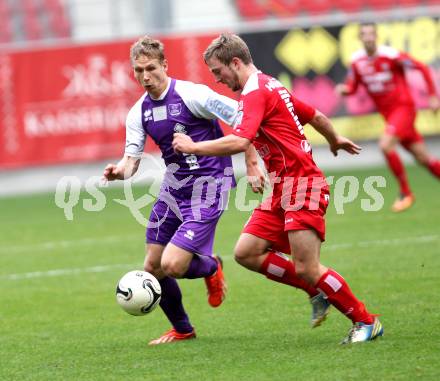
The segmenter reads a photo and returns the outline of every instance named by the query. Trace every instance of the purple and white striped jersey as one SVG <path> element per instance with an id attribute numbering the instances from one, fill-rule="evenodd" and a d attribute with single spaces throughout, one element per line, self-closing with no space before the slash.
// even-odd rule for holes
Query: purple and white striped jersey
<path id="1" fill-rule="evenodd" d="M 126 139 L 125 154 L 134 157 L 142 157 L 147 135 L 153 139 L 160 149 L 166 165 L 175 164 L 179 165 L 173 169 L 173 174 L 178 181 L 191 175 L 192 179 L 186 185 L 192 184 L 196 178 L 203 176 L 210 176 L 219 179 L 226 177 L 233 177 L 231 157 L 198 156 L 190 154 L 176 154 L 172 147 L 173 133 L 178 132 L 188 134 L 195 142 L 215 139 L 224 136 L 217 119 L 219 119 L 232 126 L 236 114 L 238 105 L 236 101 L 215 92 L 207 86 L 186 81 L 170 79 L 167 88 L 158 99 L 153 99 L 147 92 L 138 100 L 128 113 L 126 123 Z"/>

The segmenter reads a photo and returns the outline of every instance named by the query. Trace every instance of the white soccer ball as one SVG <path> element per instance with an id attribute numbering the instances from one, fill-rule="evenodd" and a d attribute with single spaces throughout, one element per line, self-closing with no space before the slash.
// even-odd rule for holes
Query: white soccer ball
<path id="1" fill-rule="evenodd" d="M 129 314 L 137 316 L 141 316 L 150 313 L 156 308 L 160 301 L 161 297 L 161 287 L 157 279 L 151 273 L 135 270 L 137 271 L 130 271 L 121 278 L 116 288 L 116 299 L 119 305 Z"/>

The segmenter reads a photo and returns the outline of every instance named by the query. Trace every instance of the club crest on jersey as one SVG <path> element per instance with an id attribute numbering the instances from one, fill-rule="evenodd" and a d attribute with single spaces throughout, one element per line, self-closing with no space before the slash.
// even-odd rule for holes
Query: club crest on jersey
<path id="1" fill-rule="evenodd" d="M 256 146 L 257 151 L 259 154 L 261 158 L 265 158 L 266 156 L 270 154 L 270 149 L 268 145 L 264 144 L 264 145 L 258 147 L 258 149 Z"/>
<path id="2" fill-rule="evenodd" d="M 183 125 L 179 123 L 176 123 L 174 127 L 174 132 L 178 133 L 187 134 L 186 127 Z"/>
<path id="3" fill-rule="evenodd" d="M 171 116 L 176 116 L 181 114 L 182 109 L 182 105 L 181 103 L 178 103 L 174 104 L 169 104 L 168 107 L 168 111 Z"/>
<path id="4" fill-rule="evenodd" d="M 146 111 L 145 109 L 144 116 L 144 121 L 147 122 L 153 120 L 152 111 L 151 109 L 147 109 Z"/>

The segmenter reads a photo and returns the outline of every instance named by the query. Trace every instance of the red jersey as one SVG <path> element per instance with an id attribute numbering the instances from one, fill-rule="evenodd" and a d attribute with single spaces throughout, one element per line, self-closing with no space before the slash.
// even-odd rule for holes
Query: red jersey
<path id="1" fill-rule="evenodd" d="M 400 52 L 392 47 L 384 46 L 378 46 L 376 53 L 372 56 L 368 56 L 365 50 L 361 50 L 353 54 L 351 68 L 345 84 L 348 86 L 348 95 L 355 92 L 359 84 L 363 85 L 375 103 L 378 110 L 382 115 L 386 115 L 396 107 L 405 106 L 414 107 L 414 102 L 409 89 L 405 76 L 405 68 L 415 69 L 421 72 L 427 85 L 429 94 L 434 96 L 435 92 L 434 82 L 428 67 L 405 53 Z"/>
<path id="2" fill-rule="evenodd" d="M 285 178 L 289 177 L 294 179 L 292 194 L 296 192 L 298 178 L 303 178 L 307 184 L 307 193 L 318 186 L 327 187 L 323 174 L 313 160 L 311 147 L 304 134 L 303 125 L 309 122 L 315 115 L 315 109 L 298 100 L 277 80 L 260 72 L 256 72 L 251 75 L 245 85 L 240 98 L 237 118 L 234 127 L 233 134 L 251 140 L 265 164 L 267 170 L 271 177 L 275 176 L 280 179 L 279 185 L 274 184 L 274 197 L 281 197 L 281 189 Z"/>

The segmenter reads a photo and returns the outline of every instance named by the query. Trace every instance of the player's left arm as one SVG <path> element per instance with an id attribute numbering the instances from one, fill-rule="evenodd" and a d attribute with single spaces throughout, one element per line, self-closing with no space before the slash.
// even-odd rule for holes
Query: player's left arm
<path id="1" fill-rule="evenodd" d="M 330 119 L 318 110 L 315 110 L 315 113 L 313 117 L 309 122 L 321 135 L 323 135 L 330 145 L 330 149 L 334 156 L 337 156 L 339 150 L 343 150 L 351 154 L 360 154 L 361 147 L 357 145 L 349 139 L 337 134 L 331 123 Z"/>
<path id="2" fill-rule="evenodd" d="M 266 180 L 264 171 L 260 167 L 258 163 L 257 154 L 255 147 L 251 143 L 248 148 L 245 152 L 245 159 L 247 180 L 249 185 L 254 193 L 263 193 L 264 191 Z"/>
<path id="3" fill-rule="evenodd" d="M 405 68 L 412 69 L 420 71 L 424 79 L 427 86 L 429 97 L 430 108 L 435 111 L 438 111 L 440 108 L 440 100 L 438 96 L 435 88 L 435 84 L 429 67 L 423 63 L 417 60 L 408 54 L 401 52 L 397 58 L 398 63 Z"/>

